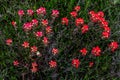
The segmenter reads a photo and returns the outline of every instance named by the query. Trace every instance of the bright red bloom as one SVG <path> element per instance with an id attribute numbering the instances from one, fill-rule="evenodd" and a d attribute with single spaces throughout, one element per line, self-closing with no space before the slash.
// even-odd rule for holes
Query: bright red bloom
<path id="1" fill-rule="evenodd" d="M 100 11 L 97 13 L 94 12 L 96 11 L 90 11 L 89 14 L 90 14 L 90 18 L 92 22 L 99 22 L 97 21 L 101 22 L 105 20 L 103 17 L 104 17 L 104 13 L 101 11 Z"/>
<path id="2" fill-rule="evenodd" d="M 98 22 L 100 17 L 99 18 L 98 14 L 94 13 L 95 14 L 92 14 L 90 18 L 92 22 L 96 22 L 94 23 Z"/>
<path id="3" fill-rule="evenodd" d="M 105 18 L 100 17 L 99 20 L 100 24 L 101 23 L 105 21 Z"/>
<path id="4" fill-rule="evenodd" d="M 110 31 L 110 27 L 106 26 L 102 28 L 105 30 L 103 31 L 105 31 L 109 33 L 110 33 L 111 29 Z"/>
<path id="5" fill-rule="evenodd" d="M 43 35 L 42 31 L 37 31 L 36 33 L 35 31 L 35 36 L 38 37 L 42 37 Z"/>
<path id="6" fill-rule="evenodd" d="M 90 13 L 91 17 L 94 13 L 95 15 L 95 11 L 89 11 L 89 15 Z"/>
<path id="7" fill-rule="evenodd" d="M 105 39 L 109 38 L 110 34 L 109 32 L 103 31 L 102 34 L 102 38 L 107 38 Z"/>
<path id="8" fill-rule="evenodd" d="M 38 48 L 36 46 L 32 46 L 31 48 L 31 52 L 37 52 Z"/>
<path id="9" fill-rule="evenodd" d="M 113 53 L 119 46 L 118 42 L 114 41 L 109 44 L 109 47 Z"/>
<path id="10" fill-rule="evenodd" d="M 97 46 L 92 48 L 92 52 L 91 53 L 95 56 L 100 56 L 101 50 L 99 47 L 100 46 Z"/>
<path id="11" fill-rule="evenodd" d="M 84 20 L 81 18 L 77 18 L 75 21 L 76 26 L 78 26 L 84 24 Z"/>
<path id="12" fill-rule="evenodd" d="M 72 61 L 72 65 L 76 68 L 78 68 L 80 64 L 80 63 L 79 59 L 73 59 Z"/>
<path id="13" fill-rule="evenodd" d="M 108 22 L 107 21 L 103 21 L 102 23 L 101 21 L 101 26 L 104 26 L 102 27 L 108 26 Z"/>
<path id="14" fill-rule="evenodd" d="M 12 26 L 16 27 L 16 23 L 17 22 L 13 21 L 11 22 Z"/>
<path id="15" fill-rule="evenodd" d="M 69 14 L 73 17 L 76 17 L 77 16 L 77 12 L 75 11 L 73 11 Z"/>
<path id="16" fill-rule="evenodd" d="M 36 14 L 41 15 L 45 15 L 46 13 L 46 8 L 42 7 L 41 7 L 35 11 L 38 13 Z"/>
<path id="17" fill-rule="evenodd" d="M 38 26 L 38 20 L 36 19 L 32 19 L 32 25 Z"/>
<path id="18" fill-rule="evenodd" d="M 97 18 L 92 17 L 91 16 L 90 20 L 95 23 L 99 21 L 96 19 Z"/>
<path id="19" fill-rule="evenodd" d="M 30 31 L 31 30 L 33 26 L 31 22 L 28 22 L 24 23 L 23 27 L 24 31 Z"/>
<path id="20" fill-rule="evenodd" d="M 64 25 L 68 25 L 69 20 L 67 19 L 69 18 L 66 17 L 62 18 L 62 24 Z"/>
<path id="21" fill-rule="evenodd" d="M 36 67 L 32 67 L 31 71 L 34 73 L 38 71 L 38 68 Z"/>
<path id="22" fill-rule="evenodd" d="M 54 55 L 58 54 L 58 49 L 57 48 L 53 48 L 52 51 L 53 55 Z"/>
<path id="23" fill-rule="evenodd" d="M 95 18 L 97 14 L 93 11 L 90 11 L 89 13 L 91 17 Z"/>
<path id="24" fill-rule="evenodd" d="M 49 66 L 52 68 L 55 68 L 57 66 L 57 62 L 52 60 L 49 62 Z"/>
<path id="25" fill-rule="evenodd" d="M 41 21 L 42 25 L 46 27 L 48 24 L 48 20 L 46 18 L 44 21 L 44 19 Z"/>
<path id="26" fill-rule="evenodd" d="M 47 26 L 46 29 L 46 33 L 51 33 L 52 31 L 51 27 L 49 26 Z"/>
<path id="27" fill-rule="evenodd" d="M 18 13 L 18 14 L 21 18 L 24 14 L 24 11 L 23 10 L 19 10 Z"/>
<path id="28" fill-rule="evenodd" d="M 59 11 L 57 10 L 52 10 L 52 16 L 54 17 L 58 17 L 59 13 Z"/>
<path id="29" fill-rule="evenodd" d="M 80 6 L 75 6 L 74 10 L 78 12 L 79 10 L 80 12 Z"/>
<path id="30" fill-rule="evenodd" d="M 6 45 L 10 46 L 12 43 L 13 42 L 12 39 L 7 39 L 6 41 Z"/>
<path id="31" fill-rule="evenodd" d="M 18 66 L 19 64 L 18 60 L 14 60 L 16 61 L 13 61 L 13 64 L 14 66 Z"/>
<path id="32" fill-rule="evenodd" d="M 97 14 L 99 15 L 97 16 L 104 17 L 104 12 L 103 11 L 99 11 Z"/>
<path id="33" fill-rule="evenodd" d="M 24 41 L 22 45 L 24 48 L 28 48 L 29 46 L 29 42 L 25 41 Z"/>
<path id="34" fill-rule="evenodd" d="M 36 62 L 32 62 L 32 67 L 37 67 L 38 65 Z"/>
<path id="35" fill-rule="evenodd" d="M 80 51 L 84 57 L 87 53 L 87 49 L 85 48 L 81 49 Z"/>
<path id="36" fill-rule="evenodd" d="M 92 67 L 94 64 L 94 62 L 89 62 L 89 67 Z"/>
<path id="37" fill-rule="evenodd" d="M 39 65 L 35 62 L 32 63 L 32 67 L 31 71 L 33 72 L 37 72 L 38 70 L 37 66 Z"/>
<path id="38" fill-rule="evenodd" d="M 81 29 L 82 33 L 86 33 L 87 32 L 89 28 L 88 25 L 83 25 L 83 27 Z"/>
<path id="39" fill-rule="evenodd" d="M 45 45 L 49 44 L 48 43 L 48 38 L 46 37 L 44 37 L 43 40 L 42 40 Z"/>
<path id="40" fill-rule="evenodd" d="M 27 12 L 28 15 L 31 16 L 35 13 L 34 12 L 32 9 L 28 9 Z"/>

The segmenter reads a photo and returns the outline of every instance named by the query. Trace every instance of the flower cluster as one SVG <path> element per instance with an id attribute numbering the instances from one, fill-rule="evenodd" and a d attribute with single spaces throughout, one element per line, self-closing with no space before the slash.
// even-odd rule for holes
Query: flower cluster
<path id="1" fill-rule="evenodd" d="M 113 41 L 113 42 L 110 43 L 109 46 L 112 52 L 114 52 L 118 47 L 118 42 Z"/>
<path id="2" fill-rule="evenodd" d="M 96 56 L 100 56 L 101 50 L 99 47 L 100 46 L 95 46 L 97 47 L 93 47 L 92 52 L 92 54 Z"/>
<path id="3" fill-rule="evenodd" d="M 65 52 L 68 51 L 65 49 L 71 50 L 68 45 L 66 46 L 63 44 L 63 48 L 60 46 L 61 44 L 62 39 L 64 43 L 64 35 L 66 40 L 74 40 L 69 42 L 74 42 L 76 41 L 76 43 L 80 40 L 82 40 L 82 38 L 78 40 L 78 39 L 76 40 L 76 35 L 73 34 L 75 31 L 78 37 L 78 34 L 80 34 L 79 36 L 81 37 L 88 33 L 91 27 L 82 17 L 78 17 L 78 14 L 81 8 L 79 7 L 81 6 L 75 6 L 74 10 L 70 12 L 70 15 L 72 19 L 70 19 L 67 17 L 62 17 L 60 23 L 65 29 L 61 30 L 61 31 L 59 29 L 59 27 L 57 27 L 58 29 L 52 24 L 52 20 L 54 22 L 59 16 L 60 13 L 59 10 L 53 9 L 51 12 L 51 18 L 47 18 L 46 15 L 47 15 L 45 7 L 41 7 L 39 8 L 35 11 L 31 9 L 28 9 L 26 13 L 22 10 L 19 10 L 18 13 L 20 19 L 27 14 L 29 17 L 36 15 L 38 18 L 33 17 L 33 20 L 32 18 L 23 23 L 20 21 L 20 24 L 22 24 L 23 34 L 25 33 L 24 37 L 23 38 L 22 37 L 23 41 L 18 43 L 18 46 L 20 43 L 20 48 L 23 52 L 25 50 L 29 56 L 28 58 L 31 60 L 30 64 L 28 64 L 30 67 L 31 72 L 33 72 L 34 73 L 39 71 L 39 67 L 41 70 L 45 67 L 43 65 L 47 66 L 48 65 L 49 69 L 55 69 L 61 65 L 62 61 L 61 55 L 65 55 L 68 54 L 68 55 L 70 54 Z M 71 64 L 73 68 L 79 68 L 79 66 L 83 64 L 82 63 L 81 57 L 83 58 L 90 55 L 93 57 L 97 57 L 101 56 L 104 50 L 105 49 L 99 46 L 101 45 L 93 44 L 91 48 L 91 44 L 89 50 L 89 44 L 86 45 L 80 44 L 80 47 L 77 49 L 76 53 L 79 49 L 79 56 L 76 57 L 72 56 Z M 99 38 L 103 40 L 109 39 L 111 30 L 108 24 L 107 20 L 105 20 L 104 15 L 105 17 L 104 12 L 100 11 L 99 12 L 91 11 L 90 10 L 89 14 L 91 22 L 99 25 L 102 32 L 101 35 L 103 35 Z M 118 49 L 119 45 L 117 41 L 113 41 L 108 44 L 107 48 L 109 51 L 109 49 L 113 52 Z M 12 46 L 12 44 L 14 41 L 14 39 L 9 38 L 5 40 L 7 46 Z M 21 61 L 15 60 L 14 59 L 13 64 L 14 66 L 18 67 L 19 64 L 22 64 Z M 11 23 L 14 28 L 17 29 L 19 26 L 16 21 L 12 21 Z M 89 68 L 94 66 L 94 62 L 92 61 L 88 61 L 90 62 L 86 64 Z M 71 30 L 68 28 L 72 26 L 72 27 Z M 60 42 L 58 39 L 59 39 L 58 37 L 60 37 Z M 60 56 L 61 59 L 59 59 L 59 54 Z M 70 32 L 70 34 L 68 30 L 72 31 Z M 67 29 L 66 33 L 65 30 L 66 29 Z M 68 37 L 68 34 L 69 35 L 71 36 Z M 67 56 L 63 56 L 63 58 L 65 57 Z M 60 31 L 60 32 L 58 32 L 56 31 Z M 59 34 L 61 34 L 61 35 L 59 36 Z M 90 36 L 92 36 L 91 33 Z M 79 30 L 77 31 L 74 30 Z M 62 35 L 62 37 L 61 37 L 60 36 Z M 92 39 L 91 42 L 92 44 Z M 66 61 L 67 63 L 67 58 Z"/>
<path id="4" fill-rule="evenodd" d="M 31 71 L 33 72 L 37 72 L 38 70 L 37 66 L 39 65 L 35 62 L 32 62 L 32 67 Z"/>
<path id="5" fill-rule="evenodd" d="M 42 7 L 41 7 L 35 11 L 38 13 L 36 14 L 41 15 L 45 15 L 46 13 L 46 8 Z"/>
<path id="6" fill-rule="evenodd" d="M 59 11 L 57 10 L 52 10 L 52 16 L 54 17 L 58 17 L 59 15 Z"/>
<path id="7" fill-rule="evenodd" d="M 95 11 L 91 11 L 89 12 L 91 21 L 95 23 L 98 23 L 99 25 L 103 30 L 102 34 L 102 38 L 105 38 L 106 39 L 110 37 L 110 28 L 107 21 L 105 20 L 104 16 L 104 12 L 100 11 L 96 13 Z"/>
<path id="8" fill-rule="evenodd" d="M 81 49 L 80 51 L 84 57 L 87 53 L 87 49 L 85 48 Z"/>
<path id="9" fill-rule="evenodd" d="M 49 63 L 49 64 L 51 68 L 55 68 L 57 66 L 57 62 L 53 60 L 52 59 Z"/>
<path id="10" fill-rule="evenodd" d="M 80 63 L 79 59 L 73 59 L 72 61 L 72 65 L 77 68 L 79 67 Z"/>
<path id="11" fill-rule="evenodd" d="M 66 17 L 62 18 L 62 24 L 64 25 L 68 25 L 69 20 L 67 19 L 69 18 Z"/>
<path id="12" fill-rule="evenodd" d="M 18 13 L 19 16 L 21 17 L 25 14 L 23 10 L 19 10 Z"/>
<path id="13" fill-rule="evenodd" d="M 24 41 L 22 45 L 24 48 L 28 48 L 29 46 L 29 42 L 25 41 Z"/>

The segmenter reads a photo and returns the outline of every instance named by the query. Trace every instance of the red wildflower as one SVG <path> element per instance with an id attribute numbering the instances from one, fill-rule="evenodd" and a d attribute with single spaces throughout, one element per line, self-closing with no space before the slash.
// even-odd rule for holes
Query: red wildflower
<path id="1" fill-rule="evenodd" d="M 103 21 L 102 23 L 101 21 L 101 26 L 104 26 L 102 27 L 108 26 L 108 22 L 107 21 Z"/>
<path id="2" fill-rule="evenodd" d="M 90 11 L 89 13 L 91 17 L 95 18 L 96 14 L 94 11 Z"/>
<path id="3" fill-rule="evenodd" d="M 28 48 L 29 46 L 29 42 L 25 41 L 24 41 L 22 45 L 24 48 Z"/>
<path id="4" fill-rule="evenodd" d="M 13 64 L 14 66 L 18 66 L 19 64 L 18 60 L 14 60 L 16 61 L 13 61 Z"/>
<path id="5" fill-rule="evenodd" d="M 62 18 L 62 24 L 64 25 L 68 25 L 69 20 L 67 19 L 69 18 L 66 17 Z"/>
<path id="6" fill-rule="evenodd" d="M 41 7 L 35 11 L 38 13 L 36 14 L 41 15 L 45 15 L 46 13 L 46 8 L 42 7 Z"/>
<path id="7" fill-rule="evenodd" d="M 99 11 L 97 14 L 99 15 L 97 16 L 104 17 L 104 12 L 103 11 Z"/>
<path id="8" fill-rule="evenodd" d="M 92 22 L 96 22 L 94 23 L 98 22 L 100 17 L 97 15 L 99 14 L 93 13 L 90 18 Z"/>
<path id="9" fill-rule="evenodd" d="M 80 63 L 79 59 L 73 59 L 72 61 L 72 65 L 76 68 L 78 68 L 80 64 Z"/>
<path id="10" fill-rule="evenodd" d="M 43 42 L 46 46 L 48 43 L 48 38 L 46 37 L 43 38 Z"/>
<path id="11" fill-rule="evenodd" d="M 7 39 L 6 41 L 6 45 L 10 46 L 12 43 L 13 42 L 12 39 Z"/>
<path id="12" fill-rule="evenodd" d="M 114 41 L 110 43 L 109 46 L 109 47 L 113 53 L 118 47 L 119 47 L 118 42 Z"/>
<path id="13" fill-rule="evenodd" d="M 101 50 L 99 47 L 100 46 L 95 46 L 97 47 L 93 47 L 92 50 L 92 54 L 95 56 L 100 56 Z"/>
<path id="14" fill-rule="evenodd" d="M 73 11 L 69 14 L 73 17 L 76 17 L 77 16 L 77 12 L 75 11 Z"/>
<path id="15" fill-rule="evenodd" d="M 48 24 L 48 20 L 46 18 L 44 21 L 44 18 L 41 22 L 43 26 L 47 26 Z"/>
<path id="16" fill-rule="evenodd" d="M 57 10 L 52 10 L 52 16 L 54 17 L 58 17 L 59 13 L 59 11 Z"/>
<path id="17" fill-rule="evenodd" d="M 80 51 L 84 57 L 87 53 L 87 49 L 85 48 L 81 49 Z"/>
<path id="18" fill-rule="evenodd" d="M 102 34 L 102 38 L 107 38 L 105 39 L 109 38 L 110 34 L 109 32 L 103 31 Z"/>
<path id="19" fill-rule="evenodd" d="M 109 33 L 110 33 L 110 27 L 106 26 L 102 28 L 105 30 L 103 31 L 105 31 Z"/>
<path id="20" fill-rule="evenodd" d="M 12 26 L 16 27 L 16 23 L 17 22 L 13 21 L 11 22 Z"/>
<path id="21" fill-rule="evenodd" d="M 32 25 L 38 26 L 38 20 L 36 19 L 32 19 Z"/>
<path id="22" fill-rule="evenodd" d="M 32 62 L 32 67 L 37 67 L 38 65 L 36 62 Z"/>
<path id="23" fill-rule="evenodd" d="M 90 18 L 92 22 L 99 22 L 97 21 L 101 22 L 105 20 L 103 17 L 104 17 L 104 13 L 101 11 L 100 11 L 97 13 L 94 12 L 96 11 L 90 11 L 89 14 L 90 14 Z"/>
<path id="24" fill-rule="evenodd" d="M 84 24 L 84 20 L 81 18 L 77 18 L 75 21 L 76 26 L 78 26 Z"/>
<path id="25" fill-rule="evenodd" d="M 95 23 L 99 21 L 95 18 L 91 17 L 90 20 Z"/>
<path id="26" fill-rule="evenodd" d="M 89 67 L 92 67 L 94 64 L 94 62 L 89 62 Z"/>
<path id="27" fill-rule="evenodd" d="M 74 10 L 78 12 L 79 10 L 80 12 L 80 6 L 75 6 Z"/>
<path id="28" fill-rule="evenodd" d="M 89 11 L 89 15 L 90 13 L 91 17 L 94 13 L 95 15 L 95 11 Z"/>
<path id="29" fill-rule="evenodd" d="M 31 71 L 33 72 L 37 72 L 38 70 L 37 66 L 39 65 L 35 62 L 32 63 L 32 67 Z"/>
<path id="30" fill-rule="evenodd" d="M 58 49 L 57 48 L 53 48 L 52 51 L 53 55 L 54 55 L 58 54 Z"/>
<path id="31" fill-rule="evenodd" d="M 101 23 L 105 21 L 105 18 L 100 17 L 99 20 L 100 24 Z"/>
<path id="32" fill-rule="evenodd" d="M 32 67 L 31 71 L 34 73 L 38 71 L 38 68 L 36 67 Z"/>
<path id="33" fill-rule="evenodd" d="M 35 36 L 38 37 L 42 37 L 43 35 L 42 31 L 37 31 L 36 33 L 35 31 Z"/>
<path id="34" fill-rule="evenodd" d="M 52 68 L 55 68 L 57 66 L 57 62 L 52 60 L 49 62 L 49 66 Z"/>
<path id="35" fill-rule="evenodd" d="M 34 12 L 32 9 L 28 9 L 27 12 L 28 15 L 31 16 L 35 13 Z"/>
<path id="36" fill-rule="evenodd" d="M 46 33 L 51 33 L 52 31 L 51 27 L 49 26 L 47 26 L 46 29 Z"/>
<path id="37" fill-rule="evenodd" d="M 24 31 L 30 31 L 31 30 L 33 25 L 32 24 L 31 22 L 27 22 L 25 23 L 24 23 L 23 27 Z"/>
<path id="38" fill-rule="evenodd" d="M 31 52 L 37 52 L 38 48 L 36 46 L 32 46 L 31 48 Z"/>
<path id="39" fill-rule="evenodd" d="M 24 14 L 24 11 L 23 10 L 19 10 L 18 13 L 18 14 L 21 18 Z"/>
<path id="40" fill-rule="evenodd" d="M 87 32 L 89 27 L 87 26 L 89 25 L 83 25 L 82 29 L 81 27 L 82 33 L 86 33 Z"/>

